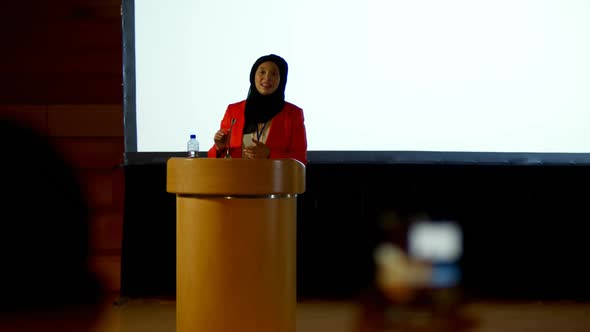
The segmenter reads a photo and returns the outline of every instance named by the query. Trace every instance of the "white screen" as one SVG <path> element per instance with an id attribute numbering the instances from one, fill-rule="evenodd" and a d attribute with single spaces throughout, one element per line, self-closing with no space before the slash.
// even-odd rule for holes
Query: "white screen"
<path id="1" fill-rule="evenodd" d="M 135 31 L 135 99 L 137 152 L 184 151 L 190 134 L 196 133 L 204 152 L 210 147 L 227 105 L 245 98 L 249 87 L 249 71 L 258 56 L 274 53 L 284 57 L 290 66 L 285 98 L 304 109 L 309 151 L 445 151 L 468 152 L 553 152 L 590 153 L 590 0 L 321 0 L 273 1 L 251 0 L 136 0 L 134 9 Z"/>

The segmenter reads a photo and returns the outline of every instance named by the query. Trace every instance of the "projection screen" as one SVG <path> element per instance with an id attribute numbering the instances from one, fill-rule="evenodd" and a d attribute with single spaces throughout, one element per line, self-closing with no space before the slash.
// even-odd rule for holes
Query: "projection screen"
<path id="1" fill-rule="evenodd" d="M 147 161 L 184 152 L 190 134 L 196 133 L 202 153 L 210 148 L 227 104 L 246 99 L 251 66 L 259 56 L 273 53 L 284 57 L 290 66 L 285 98 L 304 110 L 310 162 L 429 163 L 590 164 L 590 0 L 299 0 L 295 1 L 229 0 L 123 0 L 125 146 L 126 162 Z"/>

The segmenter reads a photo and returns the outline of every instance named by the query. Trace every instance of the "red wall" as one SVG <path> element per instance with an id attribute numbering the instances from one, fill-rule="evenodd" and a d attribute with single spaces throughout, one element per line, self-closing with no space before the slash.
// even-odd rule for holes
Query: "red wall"
<path id="1" fill-rule="evenodd" d="M 3 45 L 0 55 L 0 117 L 13 119 L 31 126 L 46 136 L 58 149 L 75 169 L 91 208 L 92 215 L 90 223 L 91 264 L 108 291 L 119 291 L 124 182 L 121 164 L 123 160 L 122 59 L 121 2 L 112 0 L 64 0 L 46 1 L 34 1 L 3 3 L 0 10 L 0 39 Z"/>

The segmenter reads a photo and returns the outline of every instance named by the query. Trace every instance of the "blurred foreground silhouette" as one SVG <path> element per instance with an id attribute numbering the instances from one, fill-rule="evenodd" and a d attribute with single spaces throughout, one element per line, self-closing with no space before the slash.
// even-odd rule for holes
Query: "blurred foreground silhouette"
<path id="1" fill-rule="evenodd" d="M 89 208 L 73 169 L 52 146 L 46 137 L 26 127 L 4 119 L 0 119 L 1 180 L 3 191 L 0 239 L 0 261 L 2 265 L 0 308 L 0 331 L 70 331 L 85 331 L 84 326 L 79 322 L 74 326 L 73 320 L 82 320 L 90 325 L 98 318 L 102 292 L 99 282 L 88 267 L 89 241 Z"/>

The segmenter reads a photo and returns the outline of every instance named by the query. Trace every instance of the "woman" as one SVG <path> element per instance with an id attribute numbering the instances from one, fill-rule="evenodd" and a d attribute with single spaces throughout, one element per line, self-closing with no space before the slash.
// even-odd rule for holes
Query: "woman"
<path id="1" fill-rule="evenodd" d="M 288 66 L 286 61 L 279 56 L 272 54 L 260 57 L 254 64 L 250 73 L 250 86 L 247 99 L 229 105 L 221 122 L 220 128 L 214 136 L 214 144 L 207 153 L 209 158 L 223 158 L 229 156 L 233 158 L 268 159 L 293 158 L 307 165 L 307 143 L 303 112 L 298 106 L 285 101 L 285 89 L 287 81 Z"/>

